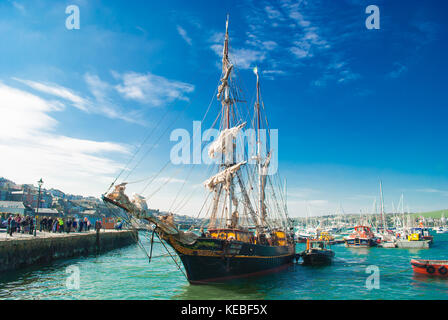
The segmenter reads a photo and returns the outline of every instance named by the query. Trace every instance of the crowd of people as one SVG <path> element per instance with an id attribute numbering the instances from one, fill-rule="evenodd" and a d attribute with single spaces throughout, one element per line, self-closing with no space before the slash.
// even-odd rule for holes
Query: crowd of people
<path id="1" fill-rule="evenodd" d="M 2 225 L 7 228 L 7 233 L 12 237 L 14 233 L 29 234 L 33 235 L 35 229 L 41 232 L 64 233 L 90 231 L 92 226 L 91 223 L 87 217 L 81 218 L 73 218 L 69 217 L 65 218 L 59 217 L 48 217 L 44 216 L 37 219 L 31 216 L 24 216 L 19 214 L 15 214 L 1 219 Z M 101 222 L 97 221 L 94 228 L 98 228 L 98 222 L 101 229 Z"/>
<path id="2" fill-rule="evenodd" d="M 7 218 L 5 222 L 7 228 L 7 232 L 11 237 L 13 233 L 32 234 L 34 233 L 34 229 L 35 227 L 33 218 L 29 216 L 22 216 L 18 214 L 14 216 L 11 215 Z"/>
<path id="3" fill-rule="evenodd" d="M 40 229 L 38 230 L 43 231 L 56 233 L 67 232 L 65 233 L 75 232 L 90 231 L 91 227 L 91 224 L 88 218 L 86 216 L 84 219 L 78 218 L 68 218 L 64 219 L 62 218 L 42 217 L 39 221 Z"/>

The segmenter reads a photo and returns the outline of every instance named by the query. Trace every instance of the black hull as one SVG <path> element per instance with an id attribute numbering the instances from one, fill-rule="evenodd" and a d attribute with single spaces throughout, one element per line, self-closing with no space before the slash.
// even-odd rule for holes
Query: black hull
<path id="1" fill-rule="evenodd" d="M 332 263 L 334 255 L 335 255 L 333 251 L 326 251 L 322 252 L 314 252 L 310 253 L 302 252 L 301 256 L 303 260 L 303 265 L 328 265 Z"/>
<path id="2" fill-rule="evenodd" d="M 213 282 L 221 282 L 232 279 L 260 275 L 275 272 L 285 268 L 292 263 L 295 257 L 295 246 L 291 244 L 287 246 L 267 246 L 235 241 L 229 242 L 218 239 L 199 238 L 194 245 L 189 246 L 178 242 L 172 239 L 169 242 L 175 250 L 183 262 L 189 282 L 195 284 L 199 284 Z"/>

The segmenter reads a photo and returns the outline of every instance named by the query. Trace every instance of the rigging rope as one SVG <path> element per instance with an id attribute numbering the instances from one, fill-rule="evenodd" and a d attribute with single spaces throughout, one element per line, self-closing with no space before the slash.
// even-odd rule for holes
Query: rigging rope
<path id="1" fill-rule="evenodd" d="M 156 234 L 162 244 L 166 250 L 167 252 L 175 263 L 179 270 L 180 270 L 187 280 L 188 280 L 188 278 L 185 273 L 179 265 L 178 263 L 172 255 L 162 240 L 157 232 L 156 233 Z"/>

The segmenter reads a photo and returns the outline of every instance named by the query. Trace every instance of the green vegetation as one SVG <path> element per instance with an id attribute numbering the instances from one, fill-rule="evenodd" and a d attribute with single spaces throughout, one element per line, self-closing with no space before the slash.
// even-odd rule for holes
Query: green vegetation
<path id="1" fill-rule="evenodd" d="M 448 209 L 444 209 L 444 210 L 433 211 L 420 213 L 415 213 L 411 214 L 411 216 L 417 218 L 421 216 L 422 216 L 426 218 L 432 217 L 430 218 L 442 218 L 442 212 L 447 219 L 448 217 Z"/>

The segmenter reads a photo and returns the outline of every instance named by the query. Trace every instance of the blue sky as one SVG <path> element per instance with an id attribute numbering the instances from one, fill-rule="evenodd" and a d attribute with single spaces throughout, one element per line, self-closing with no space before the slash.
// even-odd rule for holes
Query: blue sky
<path id="1" fill-rule="evenodd" d="M 289 211 L 292 216 L 304 215 L 308 205 L 313 214 L 335 212 L 341 203 L 345 212 L 369 211 L 378 192 L 379 179 L 383 180 L 386 210 L 390 211 L 404 192 L 406 208 L 416 211 L 448 208 L 447 91 L 447 23 L 445 17 L 448 5 L 441 1 L 364 1 L 358 0 L 324 1 L 83 1 L 4 1 L 0 3 L 0 152 L 0 175 L 24 184 L 36 181 L 42 176 L 48 187 L 60 188 L 71 193 L 101 195 L 146 135 L 156 129 L 148 144 L 151 151 L 129 180 L 152 176 L 166 163 L 173 143 L 168 140 L 173 128 L 192 130 L 192 121 L 202 119 L 217 86 L 220 75 L 219 65 L 226 15 L 230 14 L 230 56 L 237 66 L 247 101 L 253 101 L 255 85 L 251 69 L 257 65 L 261 74 L 263 100 L 268 111 L 270 126 L 279 130 L 279 163 L 281 175 L 287 178 Z M 152 186 L 135 186 L 135 191 L 145 190 L 150 207 L 172 210 L 183 197 L 190 201 L 185 205 L 179 204 L 181 213 L 195 215 L 207 191 L 199 184 L 206 178 L 203 171 L 169 166 Z M 365 8 L 371 4 L 380 7 L 380 30 L 367 30 Z M 65 7 L 73 4 L 80 8 L 80 30 L 67 30 Z M 216 114 L 218 105 L 215 100 L 211 113 Z M 210 125 L 211 116 L 203 125 Z"/>

